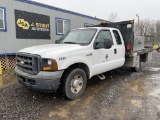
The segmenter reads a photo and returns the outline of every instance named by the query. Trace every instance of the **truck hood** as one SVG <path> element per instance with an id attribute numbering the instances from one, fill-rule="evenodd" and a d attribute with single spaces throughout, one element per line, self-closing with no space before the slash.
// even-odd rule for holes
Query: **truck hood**
<path id="1" fill-rule="evenodd" d="M 67 53 L 71 51 L 73 52 L 77 50 L 82 48 L 83 46 L 76 44 L 49 44 L 45 45 L 35 46 L 23 49 L 18 52 L 22 52 L 31 54 L 35 54 L 39 55 L 44 58 L 52 58 L 57 55 L 62 54 L 63 54 Z"/>

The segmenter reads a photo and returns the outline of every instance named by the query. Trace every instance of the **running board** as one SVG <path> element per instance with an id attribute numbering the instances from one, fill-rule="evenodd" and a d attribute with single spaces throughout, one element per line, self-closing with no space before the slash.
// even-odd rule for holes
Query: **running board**
<path id="1" fill-rule="evenodd" d="M 96 75 L 102 80 L 106 79 L 104 78 L 106 77 L 102 74 L 98 74 L 100 75 Z"/>

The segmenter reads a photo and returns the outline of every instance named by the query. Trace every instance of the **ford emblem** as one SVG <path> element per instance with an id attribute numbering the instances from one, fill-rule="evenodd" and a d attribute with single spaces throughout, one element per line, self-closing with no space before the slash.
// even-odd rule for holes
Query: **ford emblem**
<path id="1" fill-rule="evenodd" d="M 20 64 L 24 64 L 25 62 L 24 61 L 20 61 Z"/>

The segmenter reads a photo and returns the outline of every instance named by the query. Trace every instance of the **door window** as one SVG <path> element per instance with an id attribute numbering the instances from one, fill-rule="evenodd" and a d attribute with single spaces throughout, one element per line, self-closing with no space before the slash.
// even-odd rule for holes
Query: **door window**
<path id="1" fill-rule="evenodd" d="M 100 31 L 95 41 L 96 47 L 100 48 L 104 48 L 104 43 L 105 39 L 110 39 L 112 42 L 113 44 L 113 38 L 112 40 L 111 32 L 108 30 L 103 30 L 101 31 Z"/>

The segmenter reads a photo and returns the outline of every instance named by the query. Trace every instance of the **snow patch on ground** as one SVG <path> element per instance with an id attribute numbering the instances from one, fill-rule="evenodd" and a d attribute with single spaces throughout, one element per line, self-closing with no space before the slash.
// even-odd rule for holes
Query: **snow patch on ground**
<path id="1" fill-rule="evenodd" d="M 147 70 L 155 72 L 160 70 L 160 68 L 151 67 L 147 67 L 143 70 Z"/>
<path id="2" fill-rule="evenodd" d="M 132 77 L 137 76 L 143 75 L 143 73 L 141 72 L 136 72 L 131 74 Z"/>
<path id="3" fill-rule="evenodd" d="M 160 89 L 155 89 L 154 91 L 150 93 L 150 96 L 157 98 L 160 98 Z"/>
<path id="4" fill-rule="evenodd" d="M 160 111 L 160 105 L 159 105 L 157 107 Z"/>
<path id="5" fill-rule="evenodd" d="M 158 80 L 160 80 L 160 74 L 153 74 L 151 77 L 151 79 Z"/>

